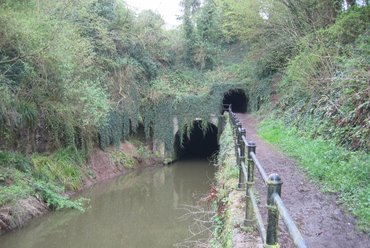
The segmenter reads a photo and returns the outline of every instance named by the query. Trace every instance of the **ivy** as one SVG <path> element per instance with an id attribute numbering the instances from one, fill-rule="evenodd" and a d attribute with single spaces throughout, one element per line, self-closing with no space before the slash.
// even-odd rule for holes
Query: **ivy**
<path id="1" fill-rule="evenodd" d="M 211 122 L 212 114 L 217 117 L 221 112 L 224 95 L 231 90 L 236 89 L 243 89 L 248 95 L 248 91 L 244 83 L 226 83 L 222 84 L 208 82 L 204 82 L 198 86 L 193 82 L 193 87 L 188 87 L 182 91 L 171 84 L 167 85 L 170 91 L 173 90 L 172 95 L 169 95 L 165 92 L 158 95 L 158 87 L 153 98 L 146 98 L 144 106 L 149 106 L 145 107 L 144 118 L 144 125 L 147 136 L 152 133 L 153 139 L 162 141 L 165 145 L 166 151 L 173 152 L 175 136 L 173 133 L 174 126 L 172 120 L 176 117 L 178 121 L 179 131 L 179 137 L 182 138 L 184 133 L 189 133 L 193 125 L 193 121 L 197 118 L 204 120 L 202 127 L 204 129 L 208 128 L 207 122 Z M 165 84 L 162 80 L 160 84 Z M 178 91 L 175 93 L 175 88 Z"/>

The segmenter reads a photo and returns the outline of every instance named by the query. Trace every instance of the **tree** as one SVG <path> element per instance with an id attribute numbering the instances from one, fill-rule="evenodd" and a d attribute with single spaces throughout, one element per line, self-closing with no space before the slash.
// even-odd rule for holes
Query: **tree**
<path id="1" fill-rule="evenodd" d="M 196 50 L 194 56 L 194 61 L 199 69 L 211 69 L 215 66 L 219 51 L 220 51 L 220 41 L 221 37 L 220 26 L 220 17 L 217 8 L 216 4 L 210 0 L 204 1 L 204 3 L 197 16 L 196 21 L 196 33 L 198 42 L 197 43 Z"/>
<path id="2" fill-rule="evenodd" d="M 200 6 L 200 1 L 198 0 L 184 0 L 179 4 L 181 5 L 183 9 L 183 13 L 182 18 L 183 22 L 182 24 L 184 35 L 184 40 L 185 52 L 184 56 L 186 64 L 190 66 L 193 66 L 193 59 L 195 52 L 196 36 L 194 30 L 194 23 L 193 19 L 195 14 L 199 8 Z"/>

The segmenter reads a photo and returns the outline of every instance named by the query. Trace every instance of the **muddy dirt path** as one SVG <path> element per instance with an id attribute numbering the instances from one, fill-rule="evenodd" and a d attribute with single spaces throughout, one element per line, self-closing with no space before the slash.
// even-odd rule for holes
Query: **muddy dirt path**
<path id="1" fill-rule="evenodd" d="M 282 194 L 282 198 L 292 217 L 300 230 L 309 247 L 314 248 L 318 248 L 322 247 L 329 248 L 370 248 L 370 237 L 363 233 L 358 232 L 355 228 L 355 219 L 344 212 L 338 204 L 336 196 L 332 194 L 327 194 L 320 192 L 319 187 L 309 180 L 299 168 L 294 160 L 285 156 L 275 148 L 258 137 L 256 132 L 257 120 L 253 117 L 247 114 L 238 114 L 239 119 L 246 130 L 247 140 L 256 142 L 257 148 L 256 153 L 258 158 L 268 174 L 275 172 L 280 174 L 283 180 Z M 260 206 L 264 208 L 266 200 L 266 188 L 264 187 L 258 173 L 257 172 L 256 187 L 260 197 Z M 282 244 L 281 247 L 294 247 L 291 242 L 282 221 L 280 221 L 280 235 L 279 240 Z M 266 212 L 262 211 L 265 216 Z"/>

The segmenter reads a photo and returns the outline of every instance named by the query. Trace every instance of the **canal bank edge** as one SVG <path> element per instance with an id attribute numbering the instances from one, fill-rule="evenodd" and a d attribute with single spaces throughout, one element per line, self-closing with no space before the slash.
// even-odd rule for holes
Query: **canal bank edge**
<path id="1" fill-rule="evenodd" d="M 86 164 L 88 171 L 84 174 L 83 185 L 80 189 L 73 191 L 67 191 L 62 193 L 63 196 L 67 196 L 69 198 L 77 194 L 77 193 L 90 187 L 97 183 L 114 178 L 115 177 L 124 175 L 133 170 L 141 168 L 159 165 L 163 165 L 163 159 L 150 151 L 149 147 L 135 140 L 137 142 L 123 142 L 118 149 L 113 147 L 107 148 L 105 152 L 98 148 L 94 149 L 88 157 Z M 0 207 L 0 236 L 6 232 L 25 226 L 28 222 L 34 218 L 45 214 L 51 210 L 39 195 L 32 195 L 9 204 Z M 128 164 L 122 164 L 122 159 L 112 156 L 113 153 L 123 156 Z M 143 153 L 147 154 L 143 158 Z"/>
<path id="2" fill-rule="evenodd" d="M 243 247 L 258 248 L 263 247 L 263 243 L 255 229 L 247 229 L 243 228 L 244 213 L 243 209 L 244 201 L 244 191 L 237 191 L 238 179 L 238 170 L 235 159 L 232 131 L 228 121 L 226 121 L 226 126 L 220 138 L 220 149 L 218 159 L 218 170 L 216 174 L 217 200 L 216 198 L 217 211 L 217 215 L 215 219 L 215 229 L 212 243 L 217 247 L 227 248 L 236 247 Z"/>

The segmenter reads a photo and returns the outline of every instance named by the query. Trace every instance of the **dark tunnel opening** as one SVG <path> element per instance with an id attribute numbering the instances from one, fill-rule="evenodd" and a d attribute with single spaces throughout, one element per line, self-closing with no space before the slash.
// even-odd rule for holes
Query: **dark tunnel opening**
<path id="1" fill-rule="evenodd" d="M 223 102 L 224 106 L 227 105 L 231 104 L 232 106 L 232 111 L 236 113 L 246 113 L 248 108 L 248 100 L 249 100 L 245 93 L 245 91 L 241 89 L 233 89 L 224 94 Z"/>
<path id="2" fill-rule="evenodd" d="M 182 145 L 179 132 L 176 134 L 174 147 L 175 149 L 175 154 L 177 159 L 182 159 L 205 158 L 209 158 L 218 152 L 219 149 L 217 133 L 218 135 L 218 129 L 215 125 L 208 123 L 207 129 L 205 133 L 202 129 L 202 121 L 194 121 L 192 130 L 189 138 L 186 133 L 186 131 L 183 135 Z"/>

